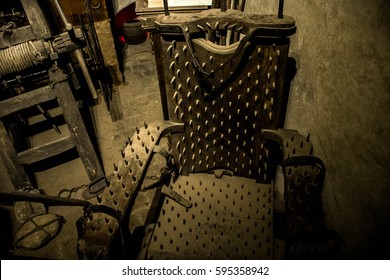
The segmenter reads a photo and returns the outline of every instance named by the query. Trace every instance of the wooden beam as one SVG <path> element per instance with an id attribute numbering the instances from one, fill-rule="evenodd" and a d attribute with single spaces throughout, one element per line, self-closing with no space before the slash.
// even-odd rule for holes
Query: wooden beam
<path id="1" fill-rule="evenodd" d="M 62 138 L 57 140 L 37 147 L 31 148 L 25 151 L 18 153 L 17 156 L 19 164 L 29 164 L 43 160 L 62 153 L 75 147 L 75 144 L 72 137 L 68 136 L 69 137 Z"/>
<path id="2" fill-rule="evenodd" d="M 46 39 L 50 37 L 51 37 L 50 29 L 48 25 L 45 17 L 39 5 L 37 0 L 20 0 L 21 3 L 26 14 L 31 27 L 31 29 L 34 35 L 37 40 Z"/>
<path id="3" fill-rule="evenodd" d="M 18 164 L 17 154 L 13 145 L 3 124 L 0 119 L 0 161 L 2 162 L 3 166 L 7 172 L 15 190 L 19 189 L 22 184 L 30 181 L 22 165 Z M 0 188 L 3 188 L 3 185 L 0 184 Z"/>
<path id="4" fill-rule="evenodd" d="M 52 85 L 45 86 L 29 92 L 18 95 L 0 102 L 0 118 L 16 112 L 21 110 L 41 103 L 47 101 L 55 99 L 58 92 L 59 87 L 59 83 Z"/>

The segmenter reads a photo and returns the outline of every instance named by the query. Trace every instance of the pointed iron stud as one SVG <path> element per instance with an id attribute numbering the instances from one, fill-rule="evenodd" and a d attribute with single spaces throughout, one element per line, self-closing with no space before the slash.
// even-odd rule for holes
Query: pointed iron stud
<path id="1" fill-rule="evenodd" d="M 269 80 L 271 76 L 271 74 L 269 73 L 267 73 L 267 79 Z"/>
<path id="2" fill-rule="evenodd" d="M 196 156 L 195 155 L 194 153 L 192 156 L 192 160 L 194 161 Z"/>
<path id="3" fill-rule="evenodd" d="M 177 98 L 178 94 L 178 93 L 176 90 L 173 95 L 173 99 L 175 100 Z"/>
<path id="4" fill-rule="evenodd" d="M 216 119 L 215 118 L 215 114 L 212 115 L 212 120 Z"/>
<path id="5" fill-rule="evenodd" d="M 313 155 L 313 145 L 310 150 L 309 155 Z"/>
<path id="6" fill-rule="evenodd" d="M 199 29 L 202 31 L 205 31 L 204 27 L 198 24 L 197 27 Z"/>
<path id="7" fill-rule="evenodd" d="M 179 150 L 180 144 L 182 143 L 178 142 L 177 142 L 176 146 L 176 150 Z"/>
<path id="8" fill-rule="evenodd" d="M 198 126 L 197 129 L 198 132 L 200 132 L 201 126 Z"/>
<path id="9" fill-rule="evenodd" d="M 151 137 L 151 141 L 154 142 L 154 138 L 152 134 Z"/>
<path id="10" fill-rule="evenodd" d="M 201 155 L 202 153 L 202 149 L 199 149 L 198 154 Z"/>
<path id="11" fill-rule="evenodd" d="M 205 107 L 204 110 L 205 113 L 207 113 L 208 109 L 208 107 Z"/>
<path id="12" fill-rule="evenodd" d="M 271 55 L 269 58 L 270 63 L 271 61 L 272 63 L 273 58 Z"/>
<path id="13" fill-rule="evenodd" d="M 186 80 L 187 85 L 190 86 L 190 79 L 189 76 Z M 190 91 L 189 94 L 191 95 Z M 189 98 L 189 97 L 188 96 L 188 98 Z"/>
<path id="14" fill-rule="evenodd" d="M 236 135 L 236 139 L 238 142 L 239 136 L 239 135 Z M 237 149 L 238 149 L 238 148 L 237 147 Z"/>
<path id="15" fill-rule="evenodd" d="M 178 90 L 181 94 L 182 90 L 182 85 L 180 83 L 178 86 Z"/>
<path id="16" fill-rule="evenodd" d="M 241 95 L 240 94 L 237 96 L 238 102 L 241 98 Z"/>
<path id="17" fill-rule="evenodd" d="M 240 122 L 237 122 L 237 128 L 241 127 L 240 126 Z"/>
<path id="18" fill-rule="evenodd" d="M 208 151 L 209 145 L 207 143 L 205 147 L 206 151 Z"/>
<path id="19" fill-rule="evenodd" d="M 216 139 L 213 140 L 213 145 L 216 145 Z"/>
<path id="20" fill-rule="evenodd" d="M 176 79 L 175 75 L 174 78 L 173 76 L 170 82 L 173 86 L 174 84 Z"/>
<path id="21" fill-rule="evenodd" d="M 231 93 L 233 91 L 233 87 L 229 87 L 229 92 Z"/>
<path id="22" fill-rule="evenodd" d="M 269 119 L 272 120 L 272 114 L 273 116 L 272 112 L 269 112 Z"/>
<path id="23" fill-rule="evenodd" d="M 249 108 L 249 102 L 246 102 L 246 108 Z"/>
<path id="24" fill-rule="evenodd" d="M 199 121 L 200 117 L 200 113 L 197 113 L 196 119 L 197 118 Z"/>
<path id="25" fill-rule="evenodd" d="M 179 169 L 179 174 L 181 174 L 183 169 L 181 166 Z"/>
<path id="26" fill-rule="evenodd" d="M 252 147 L 250 150 L 250 154 L 252 155 L 254 151 L 254 149 Z"/>
<path id="27" fill-rule="evenodd" d="M 258 113 L 258 111 L 254 111 L 254 116 L 257 117 Z"/>
<path id="28" fill-rule="evenodd" d="M 203 62 L 201 67 L 204 69 L 206 65 L 206 64 L 207 63 Z"/>
<path id="29" fill-rule="evenodd" d="M 243 147 L 247 146 L 246 145 L 246 141 L 243 141 Z"/>
<path id="30" fill-rule="evenodd" d="M 140 130 L 136 125 L 135 130 L 136 128 L 136 133 L 139 134 Z"/>
<path id="31" fill-rule="evenodd" d="M 221 108 L 220 111 L 222 115 L 224 111 L 224 108 Z"/>
<path id="32" fill-rule="evenodd" d="M 307 136 L 306 141 L 308 144 L 310 141 L 310 135 L 311 137 L 310 132 Z"/>
<path id="33" fill-rule="evenodd" d="M 228 128 L 228 131 L 227 131 L 229 135 L 231 132 L 231 128 Z"/>
<path id="34" fill-rule="evenodd" d="M 190 105 L 188 108 L 188 112 L 191 113 L 192 111 L 192 107 Z"/>
<path id="35" fill-rule="evenodd" d="M 199 107 L 200 100 L 198 98 L 195 103 L 197 107 L 198 105 Z"/>
<path id="36" fill-rule="evenodd" d="M 191 140 L 193 137 L 194 132 L 191 132 L 190 135 Z"/>
<path id="37" fill-rule="evenodd" d="M 174 110 L 174 114 L 177 114 L 179 107 L 177 105 Z"/>
<path id="38" fill-rule="evenodd" d="M 264 107 L 263 105 L 264 111 L 266 111 L 268 107 L 267 103 L 264 103 Z"/>
<path id="39" fill-rule="evenodd" d="M 277 72 L 278 68 L 278 66 L 276 64 L 274 67 L 274 71 Z"/>
<path id="40" fill-rule="evenodd" d="M 118 172 L 118 167 L 114 162 L 113 164 L 115 173 L 116 172 Z"/>
<path id="41" fill-rule="evenodd" d="M 184 155 L 186 151 L 186 147 L 184 147 L 182 152 Z"/>
<path id="42" fill-rule="evenodd" d="M 191 169 L 193 173 L 195 169 L 195 166 L 192 166 Z"/>
<path id="43" fill-rule="evenodd" d="M 205 138 L 208 139 L 208 132 L 205 133 Z"/>
<path id="44" fill-rule="evenodd" d="M 247 133 L 247 129 L 244 129 L 244 135 L 248 134 Z"/>
<path id="45" fill-rule="evenodd" d="M 173 70 L 172 71 L 173 73 L 174 69 L 174 65 L 175 65 L 174 61 L 172 61 L 169 66 L 169 69 Z"/>
<path id="46" fill-rule="evenodd" d="M 194 143 L 192 143 L 191 146 L 191 150 L 194 150 Z"/>
<path id="47" fill-rule="evenodd" d="M 176 62 L 178 62 L 179 58 L 179 54 L 177 53 L 176 52 L 174 59 L 175 57 Z"/>
<path id="48" fill-rule="evenodd" d="M 192 127 L 193 122 L 192 118 L 189 122 L 190 127 Z"/>
<path id="49" fill-rule="evenodd" d="M 187 48 L 188 48 L 186 44 L 185 46 L 183 46 L 182 50 L 186 55 Z"/>
<path id="50" fill-rule="evenodd" d="M 272 96 L 270 100 L 271 106 L 273 106 L 274 102 L 274 98 Z"/>
<path id="51" fill-rule="evenodd" d="M 179 78 L 180 76 L 180 74 L 181 72 L 179 68 L 176 72 L 176 74 Z"/>
<path id="52" fill-rule="evenodd" d="M 241 81 L 243 80 L 239 80 L 239 85 L 241 86 L 243 82 Z"/>
<path id="53" fill-rule="evenodd" d="M 208 126 L 209 121 L 207 120 L 205 120 L 205 126 Z"/>
<path id="54" fill-rule="evenodd" d="M 280 56 L 280 50 L 275 51 L 277 52 L 277 56 Z"/>
<path id="55" fill-rule="evenodd" d="M 189 66 L 189 62 L 187 61 L 186 60 L 185 65 L 186 70 L 188 70 Z"/>
<path id="56" fill-rule="evenodd" d="M 120 181 L 122 178 L 120 174 L 118 172 L 117 174 L 117 179 Z"/>
<path id="57" fill-rule="evenodd" d="M 198 165 L 201 166 L 202 164 L 202 160 L 199 160 Z"/>
<path id="58" fill-rule="evenodd" d="M 121 148 L 120 153 L 121 151 L 121 157 L 124 158 L 125 158 L 125 154 L 123 150 Z"/>
<path id="59" fill-rule="evenodd" d="M 247 93 L 249 94 L 251 90 L 250 88 L 247 88 Z"/>
<path id="60" fill-rule="evenodd" d="M 213 61 L 213 56 L 210 56 L 209 59 L 210 63 L 214 62 Z"/>
<path id="61" fill-rule="evenodd" d="M 170 55 L 172 55 L 173 45 L 171 44 L 167 49 L 167 53 Z"/>

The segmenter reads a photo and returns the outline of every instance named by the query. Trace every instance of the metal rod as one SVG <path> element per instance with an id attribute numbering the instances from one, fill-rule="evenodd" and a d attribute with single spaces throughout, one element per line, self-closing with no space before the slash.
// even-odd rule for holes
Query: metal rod
<path id="1" fill-rule="evenodd" d="M 285 0 L 279 0 L 278 14 L 278 18 L 283 18 L 284 1 Z"/>
<path id="2" fill-rule="evenodd" d="M 20 191 L 6 191 L 0 190 L 0 201 L 8 201 L 12 202 L 21 201 L 37 202 L 47 204 L 61 206 L 80 206 L 87 207 L 93 205 L 89 202 L 84 200 L 68 198 L 38 194 L 31 193 Z"/>
<path id="3" fill-rule="evenodd" d="M 168 0 L 163 0 L 164 10 L 165 16 L 169 16 L 170 15 L 168 3 Z"/>
<path id="4" fill-rule="evenodd" d="M 99 98 L 95 87 L 89 72 L 86 64 L 81 50 L 77 48 L 74 52 L 77 60 L 79 64 L 85 79 L 90 90 L 93 98 L 95 99 Z M 71 24 L 67 19 L 58 1 L 59 0 L 52 0 L 53 3 L 59 15 L 64 26 L 69 33 L 73 30 L 73 28 Z"/>

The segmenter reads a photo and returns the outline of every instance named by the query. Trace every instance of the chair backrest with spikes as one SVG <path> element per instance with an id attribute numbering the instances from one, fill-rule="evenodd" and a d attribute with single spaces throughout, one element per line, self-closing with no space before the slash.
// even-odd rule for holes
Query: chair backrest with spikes
<path id="1" fill-rule="evenodd" d="M 193 14 L 172 14 L 168 16 L 159 16 L 155 25 L 161 36 L 161 48 L 160 52 L 164 67 L 164 73 L 159 75 L 159 79 L 164 79 L 170 120 L 185 123 L 185 131 L 183 135 L 171 136 L 176 158 L 182 175 L 191 172 L 202 172 L 212 169 L 227 169 L 246 177 L 256 178 L 260 182 L 269 182 L 273 174 L 269 157 L 270 146 L 261 139 L 260 133 L 262 128 L 274 129 L 279 127 L 285 81 L 289 42 L 288 36 L 295 34 L 295 21 L 289 17 L 278 18 L 277 16 L 251 15 L 235 10 L 223 11 L 213 9 Z"/>

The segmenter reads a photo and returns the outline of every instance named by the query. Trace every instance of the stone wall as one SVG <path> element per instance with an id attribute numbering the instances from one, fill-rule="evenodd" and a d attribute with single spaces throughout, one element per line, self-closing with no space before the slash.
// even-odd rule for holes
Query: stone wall
<path id="1" fill-rule="evenodd" d="M 390 111 L 390 2 L 386 0 L 355 0 L 349 1 L 327 0 L 303 0 L 297 1 L 285 0 L 285 14 L 296 18 L 297 32 L 291 40 L 290 56 L 297 61 L 297 74 L 292 83 L 286 119 L 286 128 L 297 129 L 305 135 L 310 131 L 315 147 L 315 154 L 325 161 L 327 168 L 327 174 L 323 198 L 327 225 L 341 234 L 346 244 L 338 258 L 361 258 L 365 259 L 389 257 L 390 217 L 390 173 L 388 164 L 390 163 Z M 246 11 L 253 13 L 277 13 L 277 0 L 247 0 Z"/>

